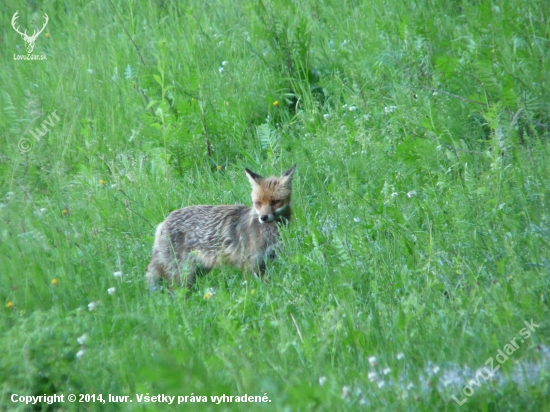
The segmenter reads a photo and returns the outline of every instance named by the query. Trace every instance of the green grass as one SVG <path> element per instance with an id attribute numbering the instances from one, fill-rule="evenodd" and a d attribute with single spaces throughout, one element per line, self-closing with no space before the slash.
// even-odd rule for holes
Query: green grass
<path id="1" fill-rule="evenodd" d="M 388 2 L 323 1 L 131 1 L 112 4 L 108 1 L 15 1 L 0 11 L 0 61 L 0 410 L 27 410 L 24 404 L 10 402 L 11 395 L 76 394 L 130 395 L 133 403 L 59 403 L 56 410 L 175 410 L 176 406 L 137 402 L 135 394 L 208 396 L 208 404 L 186 403 L 186 410 L 354 411 L 359 410 L 431 411 L 550 411 L 550 329 L 548 297 L 550 278 L 550 14 L 543 0 Z M 154 228 L 170 211 L 191 204 L 251 203 L 244 166 L 264 175 L 279 173 L 297 162 L 293 197 L 294 221 L 283 233 L 284 250 L 268 269 L 269 283 L 244 278 L 238 270 L 225 266 L 200 279 L 187 299 L 182 289 L 173 296 L 147 293 L 144 274 L 153 242 Z M 514 337 L 520 345 L 491 381 L 482 383 L 461 407 L 456 402 L 476 372 Z M 17 9 L 22 29 L 40 28 L 45 12 L 50 20 L 32 52 L 47 55 L 46 61 L 18 61 L 12 55 L 25 53 L 23 40 L 9 25 Z M 210 395 L 265 395 L 270 404 L 210 403 Z M 54 110 L 60 118 L 39 141 L 31 135 Z M 532 318 L 540 327 L 520 344 L 520 332 Z M 211 299 L 202 297 L 209 287 L 216 291 Z M 137 46 L 133 46 L 117 15 Z M 88 335 L 83 347 L 76 339 Z"/>

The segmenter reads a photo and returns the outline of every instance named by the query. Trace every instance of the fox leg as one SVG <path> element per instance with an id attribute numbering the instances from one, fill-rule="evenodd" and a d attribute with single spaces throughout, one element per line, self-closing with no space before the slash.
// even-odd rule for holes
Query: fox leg
<path id="1" fill-rule="evenodd" d="M 156 291 L 158 282 L 165 274 L 162 265 L 157 261 L 156 261 L 154 255 L 151 261 L 146 270 L 146 278 L 148 287 L 150 291 Z"/>

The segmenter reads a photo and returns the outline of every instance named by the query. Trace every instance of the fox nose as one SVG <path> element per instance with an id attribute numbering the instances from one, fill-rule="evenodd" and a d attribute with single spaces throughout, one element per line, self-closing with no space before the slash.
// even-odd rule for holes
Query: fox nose
<path id="1" fill-rule="evenodd" d="M 268 220 L 268 215 L 261 215 L 260 218 L 261 221 L 264 222 Z"/>

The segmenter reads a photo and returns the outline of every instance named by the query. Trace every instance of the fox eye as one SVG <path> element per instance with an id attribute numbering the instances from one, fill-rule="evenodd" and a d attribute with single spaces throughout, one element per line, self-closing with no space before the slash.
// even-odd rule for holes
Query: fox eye
<path id="1" fill-rule="evenodd" d="M 281 202 L 278 200 L 273 200 L 270 202 L 271 206 L 274 206 L 278 204 L 279 203 Z"/>
<path id="2" fill-rule="evenodd" d="M 261 208 L 261 203 L 257 201 L 253 203 L 255 204 L 254 205 L 259 208 L 260 206 Z"/>

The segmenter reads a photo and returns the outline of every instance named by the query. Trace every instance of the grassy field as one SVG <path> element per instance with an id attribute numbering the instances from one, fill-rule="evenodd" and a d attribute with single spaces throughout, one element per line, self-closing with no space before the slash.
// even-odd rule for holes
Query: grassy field
<path id="1" fill-rule="evenodd" d="M 294 1 L 103 1 L 15 0 L 0 9 L 0 354 L 0 410 L 177 410 L 178 395 L 186 411 L 272 410 L 277 411 L 550 411 L 550 328 L 548 294 L 550 282 L 550 10 L 546 1 Z M 147 292 L 144 273 L 149 261 L 155 227 L 172 210 L 192 204 L 251 204 L 244 166 L 264 175 L 278 174 L 297 162 L 293 195 L 294 221 L 282 233 L 283 251 L 268 269 L 270 282 L 262 283 L 230 267 L 214 270 L 187 293 L 182 288 L 173 295 Z M 9 24 L 16 10 L 21 31 L 40 29 L 46 12 L 50 21 L 36 40 L 33 54 L 47 59 L 26 61 L 25 43 Z M 64 402 L 27 406 L 12 397 L 64 394 Z M 270 401 L 243 405 L 234 398 L 247 394 Z M 172 405 L 146 401 L 145 396 L 176 396 Z M 109 402 L 108 395 L 129 397 L 127 402 Z M 79 394 L 102 395 L 104 401 L 80 398 Z"/>

